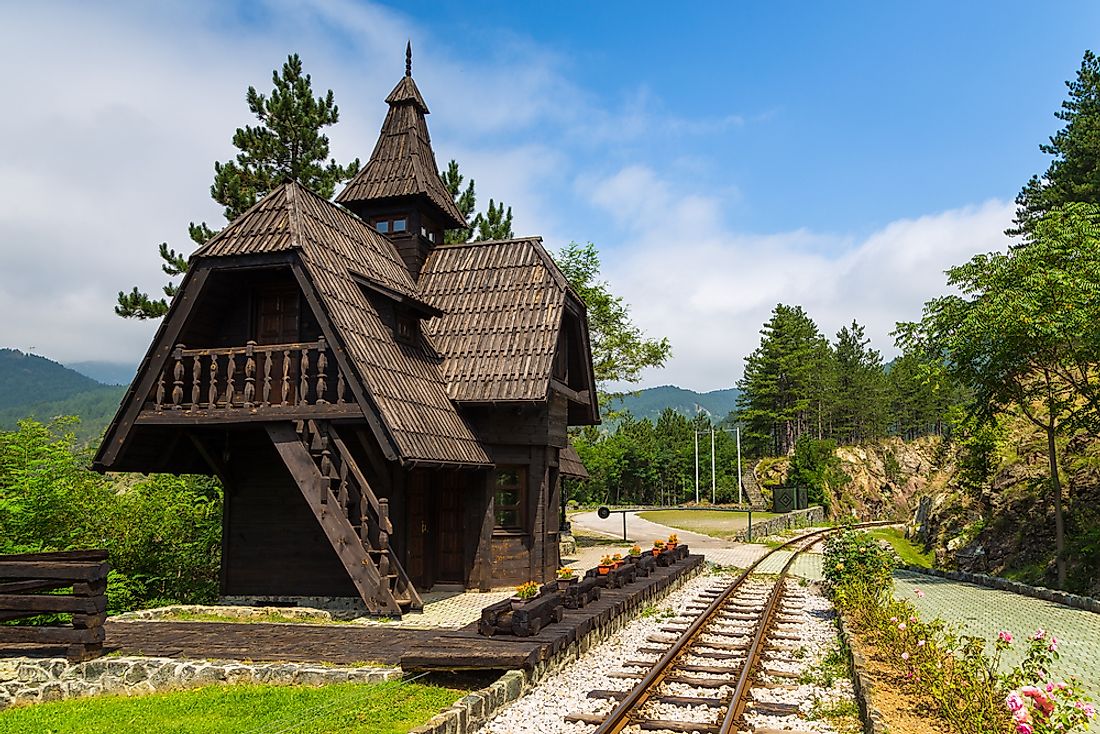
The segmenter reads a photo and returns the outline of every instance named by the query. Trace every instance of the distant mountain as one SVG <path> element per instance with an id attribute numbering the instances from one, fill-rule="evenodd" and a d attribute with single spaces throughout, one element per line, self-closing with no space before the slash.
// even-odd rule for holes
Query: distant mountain
<path id="1" fill-rule="evenodd" d="M 736 401 L 739 391 L 736 387 L 702 393 L 674 386 L 661 386 L 653 388 L 648 388 L 612 401 L 611 406 L 613 410 L 629 410 L 634 417 L 655 420 L 665 408 L 671 408 L 678 413 L 692 418 L 702 411 L 718 421 L 724 418 L 736 407 Z"/>
<path id="2" fill-rule="evenodd" d="M 115 413 L 126 387 L 117 385 L 106 385 L 46 358 L 12 349 L 0 349 L 0 429 L 14 429 L 21 418 L 33 418 L 44 423 L 62 415 L 75 415 L 82 420 L 75 430 L 78 439 L 91 441 L 98 438 Z"/>
<path id="3" fill-rule="evenodd" d="M 68 363 L 66 367 L 106 385 L 120 385 L 127 386 L 135 377 L 137 370 L 137 364 L 125 362 L 87 361 Z"/>

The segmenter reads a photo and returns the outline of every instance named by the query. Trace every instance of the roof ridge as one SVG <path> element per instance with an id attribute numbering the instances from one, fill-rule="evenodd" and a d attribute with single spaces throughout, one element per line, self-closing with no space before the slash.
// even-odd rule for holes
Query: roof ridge
<path id="1" fill-rule="evenodd" d="M 446 243 L 440 243 L 436 245 L 436 249 L 471 247 L 529 242 L 538 242 L 541 246 L 542 237 L 538 235 L 531 235 L 506 239 L 490 240 L 478 240 L 466 242 Z"/>

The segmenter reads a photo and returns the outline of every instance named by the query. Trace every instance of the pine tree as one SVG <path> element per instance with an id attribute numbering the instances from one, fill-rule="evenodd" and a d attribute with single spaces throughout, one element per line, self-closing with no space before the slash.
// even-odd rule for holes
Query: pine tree
<path id="1" fill-rule="evenodd" d="M 224 207 L 223 213 L 227 221 L 232 221 L 281 183 L 292 179 L 327 199 L 332 197 L 338 184 L 351 178 L 359 169 L 359 159 L 342 166 L 329 157 L 329 139 L 321 130 L 338 122 L 339 112 L 331 89 L 323 96 L 314 99 L 310 75 L 302 73 L 302 64 L 298 54 L 291 54 L 281 69 L 272 73 L 273 90 L 266 96 L 250 85 L 245 96 L 248 106 L 260 124 L 237 129 L 231 141 L 239 151 L 234 160 L 214 163 L 215 176 L 210 191 L 212 198 Z M 115 312 L 122 317 L 144 319 L 161 317 L 168 311 L 168 300 L 175 295 L 176 287 L 171 283 L 163 288 L 166 299 L 153 299 L 136 287 L 129 293 L 119 292 Z M 159 246 L 163 272 L 174 277 L 187 271 L 187 259 L 162 242 Z M 217 233 L 204 222 L 197 224 L 191 222 L 188 235 L 200 246 Z"/>
<path id="2" fill-rule="evenodd" d="M 844 327 L 837 333 L 834 353 L 836 375 L 833 437 L 841 443 L 857 443 L 882 436 L 885 432 L 886 416 L 886 403 L 885 380 L 880 352 L 869 348 L 870 340 L 866 338 L 864 328 L 855 321 L 849 326 Z"/>
<path id="3" fill-rule="evenodd" d="M 738 399 L 739 418 L 746 426 L 745 439 L 750 451 L 757 454 L 770 453 L 777 455 L 789 453 L 802 434 L 821 435 L 822 413 L 828 405 L 827 380 L 822 379 L 821 372 L 831 370 L 831 352 L 827 342 L 814 323 L 801 307 L 777 304 L 769 321 L 762 329 L 760 346 L 747 358 L 743 378 L 737 383 L 741 393 Z"/>
<path id="4" fill-rule="evenodd" d="M 1086 51 L 1075 80 L 1065 82 L 1070 93 L 1055 116 L 1066 124 L 1050 140 L 1049 144 L 1040 145 L 1040 151 L 1054 157 L 1044 175 L 1031 177 L 1016 199 L 1017 212 L 1013 227 L 1005 233 L 1014 236 L 1025 234 L 1041 216 L 1059 206 L 1073 202 L 1100 204 L 1100 60 L 1090 51 Z"/>
<path id="5" fill-rule="evenodd" d="M 490 198 L 488 209 L 485 214 L 478 214 L 474 221 L 474 226 L 477 231 L 473 241 L 502 240 L 510 239 L 514 237 L 512 228 L 512 211 L 510 205 L 506 211 L 503 201 L 498 205 Z"/>
<path id="6" fill-rule="evenodd" d="M 476 207 L 475 181 L 471 178 L 465 189 L 461 188 L 465 177 L 460 173 L 458 163 L 452 159 L 449 163 L 446 171 L 441 172 L 442 181 L 452 196 L 459 211 L 468 222 Z M 471 227 L 447 230 L 444 235 L 444 242 L 449 243 L 463 243 L 469 240 L 473 231 Z"/>

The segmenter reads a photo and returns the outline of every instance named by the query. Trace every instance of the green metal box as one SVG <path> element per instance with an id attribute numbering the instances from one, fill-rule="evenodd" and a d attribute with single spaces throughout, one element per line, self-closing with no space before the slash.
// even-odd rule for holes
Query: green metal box
<path id="1" fill-rule="evenodd" d="M 785 513 L 797 509 L 797 490 L 793 487 L 782 486 L 773 488 L 773 511 L 777 513 Z"/>

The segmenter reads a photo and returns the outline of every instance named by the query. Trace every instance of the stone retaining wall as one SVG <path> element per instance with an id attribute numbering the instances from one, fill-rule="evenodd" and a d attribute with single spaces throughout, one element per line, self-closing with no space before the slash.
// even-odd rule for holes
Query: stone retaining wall
<path id="1" fill-rule="evenodd" d="M 556 673 L 579 658 L 593 647 L 605 641 L 640 615 L 645 607 L 639 603 L 633 607 L 632 613 L 619 615 L 603 626 L 598 627 L 569 645 L 556 655 L 540 663 L 531 671 L 513 670 L 506 673 L 491 685 L 466 696 L 422 726 L 412 730 L 408 734 L 472 734 L 506 705 L 518 699 L 547 676 Z M 663 589 L 647 597 L 650 602 L 664 597 L 703 571 L 705 564 L 701 563 L 692 569 L 688 569 Z"/>
<path id="2" fill-rule="evenodd" d="M 149 657 L 108 657 L 71 665 L 65 658 L 24 658 L 0 659 L 0 710 L 12 705 L 59 700 L 108 693 L 131 695 L 217 684 L 321 685 L 346 682 L 373 683 L 401 678 L 403 672 L 397 668 L 365 667 L 324 667 L 314 664 L 290 663 L 247 664 L 234 661 L 212 661 Z"/>
<path id="3" fill-rule="evenodd" d="M 788 529 L 813 525 L 824 521 L 824 509 L 820 506 L 815 506 L 800 510 L 796 510 L 765 520 L 752 523 L 752 535 L 754 539 L 762 538 L 769 535 L 773 535 Z M 749 534 L 747 528 L 736 533 L 733 539 L 738 542 L 744 542 Z"/>
<path id="4" fill-rule="evenodd" d="M 838 617 L 840 636 L 848 650 L 851 665 L 853 689 L 858 703 L 864 734 L 887 734 L 889 730 L 884 721 L 881 713 L 873 703 L 874 685 L 866 668 L 866 662 L 862 654 L 858 649 L 853 636 L 842 614 Z"/>
<path id="5" fill-rule="evenodd" d="M 1072 594 L 1043 587 L 1037 587 L 998 577 L 966 572 L 946 571 L 902 564 L 901 569 L 911 572 L 975 584 L 1061 604 L 1074 608 L 1100 613 L 1100 599 Z"/>

